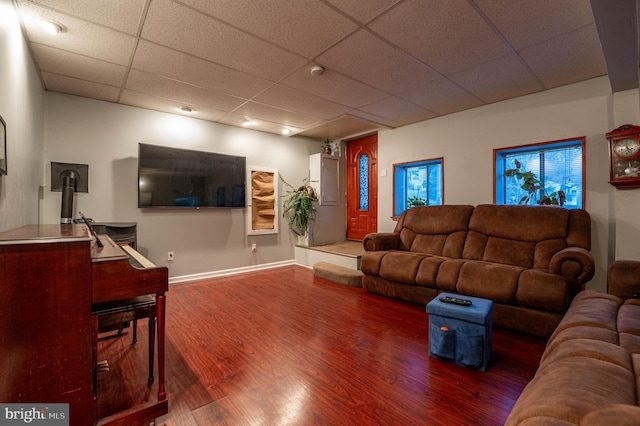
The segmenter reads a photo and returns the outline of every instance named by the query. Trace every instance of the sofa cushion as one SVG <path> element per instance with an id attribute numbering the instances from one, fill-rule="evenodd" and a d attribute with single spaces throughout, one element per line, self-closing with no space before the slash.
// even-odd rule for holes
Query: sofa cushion
<path id="1" fill-rule="evenodd" d="M 445 261 L 440 264 L 436 281 L 436 285 L 438 289 L 445 290 L 451 292 L 455 292 L 457 291 L 456 287 L 461 268 L 466 262 L 465 260 L 455 259 L 451 259 Z"/>
<path id="2" fill-rule="evenodd" d="M 546 357 L 542 357 L 538 372 L 546 368 L 555 368 L 554 363 L 561 359 L 576 358 L 578 357 L 599 360 L 617 365 L 633 374 L 633 366 L 630 353 L 616 344 L 585 338 L 579 338 L 566 341 L 563 345 L 559 345 L 549 354 L 545 353 Z"/>
<path id="3" fill-rule="evenodd" d="M 416 284 L 429 287 L 436 288 L 436 281 L 441 264 L 447 259 L 439 257 L 434 256 L 424 257 L 419 266 L 417 274 L 415 278 Z"/>
<path id="4" fill-rule="evenodd" d="M 400 234 L 401 243 L 399 248 L 403 250 L 418 251 L 429 254 L 457 258 L 461 257 L 469 219 L 475 207 L 468 205 L 444 205 L 438 206 L 414 207 L 405 211 L 397 223 L 394 231 Z"/>
<path id="5" fill-rule="evenodd" d="M 389 252 L 382 258 L 380 267 L 379 276 L 388 280 L 408 284 L 415 284 L 419 266 L 425 256 L 417 253 L 397 252 Z"/>
<path id="6" fill-rule="evenodd" d="M 635 299 L 629 299 L 621 306 L 618 312 L 618 328 L 620 343 L 621 346 L 630 352 L 638 354 L 640 353 L 640 301 Z"/>
<path id="7" fill-rule="evenodd" d="M 464 263 L 460 269 L 456 289 L 458 293 L 492 300 L 496 303 L 513 304 L 515 300 L 517 284 L 520 275 L 524 268 L 514 266 L 478 261 L 469 261 Z"/>
<path id="8" fill-rule="evenodd" d="M 613 363 L 596 359 L 578 356 L 555 360 L 551 368 L 539 370 L 523 391 L 504 425 L 529 424 L 550 425 L 549 419 L 557 418 L 578 425 L 582 418 L 596 407 L 604 407 L 614 404 L 636 404 L 636 389 L 634 375 L 627 369 Z"/>
<path id="9" fill-rule="evenodd" d="M 520 275 L 516 295 L 516 301 L 518 305 L 536 308 L 561 313 L 565 312 L 569 308 L 571 287 L 567 281 L 561 276 L 548 273 L 544 271 L 532 269 L 526 269 Z"/>
<path id="10" fill-rule="evenodd" d="M 379 276 L 382 259 L 388 252 L 384 251 L 372 251 L 370 252 L 365 252 L 362 256 L 361 261 L 361 265 L 360 269 L 365 275 Z"/>
<path id="11" fill-rule="evenodd" d="M 617 315 L 619 307 L 622 301 L 618 298 L 614 296 L 601 293 L 594 290 L 585 290 L 577 295 L 574 299 L 569 309 L 556 329 L 551 337 L 552 340 L 555 335 L 567 328 L 579 326 L 587 326 L 599 328 L 603 328 L 617 332 Z"/>
<path id="12" fill-rule="evenodd" d="M 548 341 L 545 351 L 541 359 L 541 362 L 555 350 L 555 348 L 568 341 L 575 339 L 588 339 L 592 341 L 600 341 L 612 344 L 617 345 L 619 341 L 617 331 L 598 327 L 586 326 L 573 326 L 565 329 L 554 335 L 554 337 Z"/>

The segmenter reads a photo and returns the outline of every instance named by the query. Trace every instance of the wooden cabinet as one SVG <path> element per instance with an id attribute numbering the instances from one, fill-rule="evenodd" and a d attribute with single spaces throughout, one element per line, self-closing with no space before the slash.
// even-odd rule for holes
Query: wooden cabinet
<path id="1" fill-rule="evenodd" d="M 0 329 L 0 403 L 69 403 L 70 425 L 93 425 L 91 333 L 92 328 L 91 307 L 91 241 L 84 226 L 63 224 L 63 225 L 26 226 L 15 230 L 0 233 Z"/>

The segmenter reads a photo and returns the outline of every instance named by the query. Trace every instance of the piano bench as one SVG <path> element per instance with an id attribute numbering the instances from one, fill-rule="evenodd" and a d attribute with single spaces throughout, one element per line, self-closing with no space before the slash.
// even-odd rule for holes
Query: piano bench
<path id="1" fill-rule="evenodd" d="M 123 300 L 105 302 L 92 305 L 92 315 L 98 316 L 98 334 L 118 330 L 120 334 L 124 328 L 129 327 L 129 322 L 133 321 L 132 340 L 132 344 L 137 343 L 137 320 L 145 318 L 155 319 L 155 297 L 151 295 L 147 295 Z"/>
<path id="2" fill-rule="evenodd" d="M 148 384 L 151 385 L 154 380 L 153 372 L 154 366 L 154 353 L 157 311 L 155 295 L 146 295 L 128 299 L 92 304 L 92 315 L 97 317 L 97 328 L 93 332 L 93 381 L 94 399 L 97 399 L 97 350 L 98 334 L 111 331 L 118 330 L 118 334 L 132 322 L 132 345 L 137 342 L 137 319 L 149 318 L 149 371 Z"/>

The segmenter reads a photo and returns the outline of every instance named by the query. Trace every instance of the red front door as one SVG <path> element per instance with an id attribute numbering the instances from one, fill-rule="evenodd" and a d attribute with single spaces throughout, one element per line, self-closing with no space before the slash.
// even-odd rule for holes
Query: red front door
<path id="1" fill-rule="evenodd" d="M 377 133 L 349 141 L 346 148 L 347 162 L 347 239 L 361 241 L 369 233 L 377 232 Z"/>

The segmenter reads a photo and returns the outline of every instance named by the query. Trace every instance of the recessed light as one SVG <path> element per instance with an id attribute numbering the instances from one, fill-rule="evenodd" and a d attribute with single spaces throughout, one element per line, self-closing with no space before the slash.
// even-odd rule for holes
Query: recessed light
<path id="1" fill-rule="evenodd" d="M 63 25 L 56 22 L 42 19 L 38 23 L 41 28 L 46 32 L 50 34 L 55 35 L 66 31 L 66 29 Z"/>
<path id="2" fill-rule="evenodd" d="M 249 127 L 255 124 L 255 122 L 250 120 L 245 120 L 244 122 L 243 120 L 242 126 L 245 127 Z"/>
<path id="3" fill-rule="evenodd" d="M 180 112 L 181 111 L 185 113 L 191 113 L 193 112 L 192 108 L 185 106 L 184 106 L 180 108 Z"/>
<path id="4" fill-rule="evenodd" d="M 281 132 L 283 135 L 287 135 L 291 134 L 291 130 L 287 128 L 283 128 L 281 131 Z"/>

